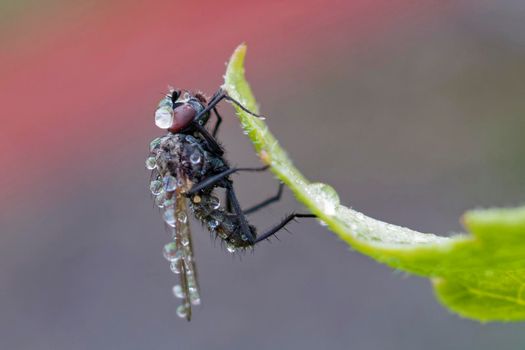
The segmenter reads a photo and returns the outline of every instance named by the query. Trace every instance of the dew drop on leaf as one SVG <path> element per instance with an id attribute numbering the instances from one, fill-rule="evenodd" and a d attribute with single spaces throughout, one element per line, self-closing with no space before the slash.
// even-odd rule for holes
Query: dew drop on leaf
<path id="1" fill-rule="evenodd" d="M 332 216 L 336 214 L 336 210 L 340 203 L 338 195 L 334 189 L 330 186 L 322 183 L 316 183 L 308 185 L 307 190 L 312 197 L 316 202 L 316 203 L 322 210 L 326 215 Z"/>

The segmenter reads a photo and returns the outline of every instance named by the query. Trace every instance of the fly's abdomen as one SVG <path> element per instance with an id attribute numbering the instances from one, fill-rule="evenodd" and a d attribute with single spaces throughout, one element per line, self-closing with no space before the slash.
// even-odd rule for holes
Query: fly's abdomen
<path id="1" fill-rule="evenodd" d="M 211 193 L 202 193 L 194 195 L 191 199 L 191 204 L 195 217 L 213 234 L 223 240 L 226 244 L 228 251 L 233 252 L 237 248 L 251 246 L 251 244 L 246 236 L 242 234 L 238 216 L 234 214 L 226 212 L 221 206 L 220 200 Z M 256 230 L 254 226 L 248 225 L 254 237 L 256 236 Z"/>

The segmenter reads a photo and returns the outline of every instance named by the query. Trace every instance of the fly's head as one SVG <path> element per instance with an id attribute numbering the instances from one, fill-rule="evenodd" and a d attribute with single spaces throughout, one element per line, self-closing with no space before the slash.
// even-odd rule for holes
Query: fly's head
<path id="1" fill-rule="evenodd" d="M 207 102 L 205 96 L 199 93 L 192 93 L 188 91 L 170 88 L 168 93 L 159 103 L 155 112 L 155 123 L 159 128 L 167 130 L 172 133 L 177 133 L 187 128 L 194 122 L 196 122 L 202 125 L 206 122 L 209 117 L 209 113 L 202 114 Z"/>

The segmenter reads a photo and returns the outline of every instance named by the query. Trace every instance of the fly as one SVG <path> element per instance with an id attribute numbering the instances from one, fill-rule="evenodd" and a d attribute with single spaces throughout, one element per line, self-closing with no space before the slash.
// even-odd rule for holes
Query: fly
<path id="1" fill-rule="evenodd" d="M 280 199 L 284 185 L 279 185 L 277 194 L 247 209 L 242 210 L 236 196 L 230 175 L 237 172 L 258 172 L 267 170 L 268 166 L 253 168 L 231 168 L 224 157 L 224 151 L 216 138 L 222 119 L 216 108 L 217 104 L 223 100 L 229 101 L 255 117 L 262 118 L 245 108 L 221 89 L 208 100 L 203 94 L 170 88 L 167 94 L 159 103 L 155 112 L 155 123 L 158 127 L 167 131 L 167 135 L 154 139 L 150 144 L 150 155 L 146 162 L 146 167 L 152 171 L 151 176 L 150 189 L 156 205 L 163 210 L 162 216 L 170 231 L 171 241 L 164 246 L 163 255 L 170 263 L 171 270 L 180 277 L 179 283 L 173 287 L 173 292 L 176 297 L 182 299 L 182 304 L 177 307 L 177 316 L 191 321 L 192 305 L 199 305 L 201 301 L 200 297 L 188 215 L 188 211 L 212 233 L 224 241 L 227 250 L 231 252 L 252 246 L 272 236 L 294 219 L 300 217 L 316 217 L 311 214 L 291 214 L 272 228 L 258 236 L 255 226 L 248 223 L 248 215 Z M 221 205 L 221 201 L 214 193 L 215 188 L 223 188 L 226 194 L 225 205 Z M 213 114 L 217 119 L 211 132 L 205 127 Z"/>

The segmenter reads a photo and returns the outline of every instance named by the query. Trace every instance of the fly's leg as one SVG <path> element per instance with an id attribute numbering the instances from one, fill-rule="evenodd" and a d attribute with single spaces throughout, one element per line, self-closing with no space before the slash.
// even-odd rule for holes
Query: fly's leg
<path id="1" fill-rule="evenodd" d="M 233 103 L 237 105 L 241 109 L 249 114 L 258 118 L 263 118 L 263 117 L 249 110 L 245 107 L 238 101 L 231 97 L 221 88 L 214 94 L 210 101 L 204 110 L 199 113 L 195 118 L 197 120 L 203 115 L 207 113 L 213 109 L 218 103 L 224 99 Z"/>
<path id="2" fill-rule="evenodd" d="M 285 227 L 288 223 L 296 218 L 315 218 L 315 214 L 300 214 L 294 213 L 289 215 L 278 224 L 260 236 L 255 238 L 249 227 L 245 214 L 241 208 L 233 188 L 231 181 L 222 181 L 230 175 L 238 171 L 248 171 L 257 172 L 267 170 L 270 166 L 263 166 L 265 167 L 253 168 L 231 168 L 208 178 L 193 186 L 187 193 L 188 197 L 207 187 L 220 183 L 226 188 L 227 203 L 227 207 L 230 207 L 229 212 L 232 212 L 238 215 L 241 233 L 247 238 L 247 242 L 253 245 L 259 242 L 267 239 Z M 262 202 L 247 210 L 246 212 L 252 212 L 278 200 L 282 194 L 282 184 L 281 184 L 277 195 Z"/>
<path id="3" fill-rule="evenodd" d="M 307 214 L 293 213 L 289 215 L 279 223 L 272 228 L 261 235 L 259 237 L 255 238 L 248 225 L 247 220 L 241 208 L 237 199 L 231 182 L 229 182 L 225 185 L 227 193 L 228 198 L 231 202 L 232 207 L 233 211 L 238 215 L 239 219 L 240 226 L 241 232 L 247 238 L 247 242 L 251 244 L 249 245 L 254 245 L 260 242 L 269 238 L 285 227 L 288 223 L 297 218 L 314 218 L 317 216 L 313 214 Z"/>
<path id="4" fill-rule="evenodd" d="M 265 166 L 257 168 L 230 168 L 226 170 L 221 173 L 214 175 L 194 185 L 187 193 L 187 195 L 192 195 L 198 192 L 203 189 L 216 184 L 230 175 L 234 173 L 239 171 L 258 172 L 267 170 L 270 166 Z"/>
<path id="5" fill-rule="evenodd" d="M 203 137 L 208 145 L 210 149 L 215 155 L 222 156 L 224 153 L 223 149 L 213 136 L 209 133 L 205 127 L 194 121 L 191 125 L 192 125 L 194 129 L 198 131 Z"/>
<path id="6" fill-rule="evenodd" d="M 279 223 L 269 230 L 258 237 L 257 238 L 253 244 L 256 244 L 262 241 L 267 239 L 282 229 L 291 221 L 297 218 L 314 218 L 317 216 L 313 214 L 300 214 L 294 213 L 289 215 Z"/>
<path id="7" fill-rule="evenodd" d="M 257 211 L 275 202 L 279 201 L 282 195 L 284 184 L 280 182 L 277 194 L 247 209 L 242 212 L 246 215 L 248 215 Z"/>
<path id="8" fill-rule="evenodd" d="M 246 218 L 241 208 L 237 198 L 234 191 L 232 183 L 228 181 L 225 185 L 226 193 L 227 197 L 231 204 L 233 212 L 236 213 L 239 219 L 240 229 L 243 236 L 247 238 L 247 242 L 251 245 L 255 244 L 256 240 L 254 235 L 250 229 Z"/>
<path id="9" fill-rule="evenodd" d="M 215 138 L 218 132 L 220 126 L 222 122 L 222 118 L 221 116 L 215 107 L 214 106 L 213 111 L 217 117 L 217 121 L 214 127 L 212 134 L 213 137 Z"/>
<path id="10" fill-rule="evenodd" d="M 271 204 L 280 200 L 284 188 L 284 184 L 280 182 L 277 194 L 247 209 L 243 210 L 244 215 L 248 215 L 257 211 Z M 232 206 L 228 196 L 227 195 L 225 199 L 226 207 L 226 211 L 228 212 L 232 212 Z"/>
<path id="11" fill-rule="evenodd" d="M 236 172 L 241 171 L 245 171 L 258 172 L 267 170 L 270 166 L 264 166 L 257 168 L 232 168 L 228 169 L 223 172 L 210 177 L 193 186 L 187 193 L 188 196 L 190 196 L 205 188 L 216 184 L 221 181 L 228 176 Z M 227 212 L 232 212 L 232 204 L 230 198 L 226 192 L 226 208 Z M 251 212 L 255 210 L 252 208 L 250 208 Z M 279 192 L 282 192 L 281 188 Z M 264 201 L 267 202 L 268 200 Z"/>
<path id="12" fill-rule="evenodd" d="M 224 99 L 233 103 L 237 105 L 241 109 L 246 112 L 258 118 L 264 119 L 265 118 L 249 110 L 245 107 L 238 101 L 230 96 L 221 88 L 213 95 L 210 101 L 204 109 L 194 117 L 194 120 L 200 120 L 201 117 L 207 113 L 213 110 L 217 116 L 218 120 L 211 135 L 202 125 L 197 122 L 192 123 L 193 128 L 195 129 L 203 136 L 213 152 L 221 157 L 224 153 L 223 149 L 214 138 L 222 121 L 222 118 L 217 111 L 216 107 L 218 103 Z"/>
<path id="13" fill-rule="evenodd" d="M 226 207 L 226 211 L 230 213 L 232 212 L 232 204 L 229 197 L 227 193 L 226 194 L 225 199 Z"/>
<path id="14" fill-rule="evenodd" d="M 231 168 L 223 172 L 213 176 L 195 185 L 188 191 L 188 195 L 194 194 L 201 190 L 218 182 L 228 176 L 238 171 L 247 171 L 258 172 L 267 170 L 270 166 L 265 166 L 258 168 Z M 246 215 L 250 214 L 259 210 L 271 204 L 280 200 L 284 188 L 284 184 L 280 183 L 277 194 L 247 209 L 242 212 Z M 226 209 L 228 212 L 232 212 L 232 204 L 227 194 L 226 196 Z"/>

